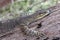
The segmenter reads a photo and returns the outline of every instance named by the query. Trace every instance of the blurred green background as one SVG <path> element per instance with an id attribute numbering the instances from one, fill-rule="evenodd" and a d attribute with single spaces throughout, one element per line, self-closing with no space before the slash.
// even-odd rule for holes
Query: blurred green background
<path id="1" fill-rule="evenodd" d="M 50 7 L 54 6 L 58 3 L 60 3 L 60 0 L 14 0 L 16 1 L 12 0 L 11 3 L 10 3 L 5 7 L 0 8 L 0 20 L 7 19 L 11 19 L 21 16 L 21 17 L 31 15 L 36 11 L 42 9 L 46 9 Z"/>

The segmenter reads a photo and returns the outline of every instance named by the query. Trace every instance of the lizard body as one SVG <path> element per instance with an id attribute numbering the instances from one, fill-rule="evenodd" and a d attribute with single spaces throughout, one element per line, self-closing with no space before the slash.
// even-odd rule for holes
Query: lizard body
<path id="1" fill-rule="evenodd" d="M 29 34 L 27 32 L 29 32 L 29 30 L 31 31 L 28 27 L 29 24 L 34 21 L 42 18 L 48 15 L 48 14 L 51 14 L 49 13 L 49 10 L 47 11 L 47 10 L 39 10 L 39 11 L 36 11 L 36 13 L 33 14 L 25 17 L 19 17 L 15 19 L 7 20 L 8 21 L 2 22 L 2 21 L 0 22 L 0 35 L 2 35 L 0 36 L 1 37 L 1 36 L 4 36 L 5 34 L 9 33 L 9 31 L 13 30 L 17 25 L 23 25 L 23 26 L 20 26 L 20 28 L 23 28 L 23 31 L 26 31 L 27 30 L 27 32 L 24 33 Z M 35 30 L 33 31 L 33 35 Z M 27 28 L 25 26 L 27 26 Z M 37 33 L 39 33 L 38 31 Z M 27 28 L 28 28 L 28 29 Z M 37 34 L 36 34 L 37 35 Z"/>
<path id="2" fill-rule="evenodd" d="M 38 11 L 36 11 L 34 14 L 28 16 L 22 17 L 21 18 L 20 17 L 19 18 L 17 18 L 17 22 L 19 22 L 19 24 L 25 24 L 25 25 L 29 25 L 31 22 L 38 20 L 38 19 L 41 19 L 46 16 L 50 14 L 50 11 L 49 10 L 38 10 Z M 20 21 L 20 22 L 19 21 Z"/>

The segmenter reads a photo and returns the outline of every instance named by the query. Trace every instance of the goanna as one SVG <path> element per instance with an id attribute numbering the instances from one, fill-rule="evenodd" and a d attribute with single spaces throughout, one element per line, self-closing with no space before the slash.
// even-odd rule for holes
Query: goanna
<path id="1" fill-rule="evenodd" d="M 29 29 L 28 26 L 31 22 L 35 21 L 44 17 L 50 14 L 50 11 L 48 10 L 39 10 L 37 11 L 33 14 L 28 16 L 23 17 L 19 17 L 15 19 L 13 19 L 7 20 L 3 22 L 4 21 L 0 21 L 0 37 L 6 35 L 7 33 L 11 33 L 9 32 L 14 29 L 17 25 L 20 25 L 20 28 L 23 29 L 24 32 L 28 35 L 36 36 L 34 35 L 39 36 L 41 36 L 42 33 L 43 35 L 45 34 L 34 30 Z"/>

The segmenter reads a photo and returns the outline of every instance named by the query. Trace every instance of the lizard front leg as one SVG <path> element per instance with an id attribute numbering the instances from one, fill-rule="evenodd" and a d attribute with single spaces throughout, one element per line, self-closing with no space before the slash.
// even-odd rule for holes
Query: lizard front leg
<path id="1" fill-rule="evenodd" d="M 23 25 L 19 25 L 21 26 L 21 30 L 25 35 L 35 37 L 46 38 L 47 37 L 45 33 L 41 31 L 37 31 L 33 29 L 28 27 L 29 26 Z"/>

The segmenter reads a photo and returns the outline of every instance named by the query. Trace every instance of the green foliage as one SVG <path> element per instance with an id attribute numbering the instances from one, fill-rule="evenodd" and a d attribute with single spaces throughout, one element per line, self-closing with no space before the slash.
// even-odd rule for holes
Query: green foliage
<path id="1" fill-rule="evenodd" d="M 57 5 L 55 4 L 58 3 L 58 0 L 47 0 L 46 2 L 42 2 L 45 0 L 14 0 L 16 1 L 12 1 L 12 3 L 11 3 L 6 7 L 1 8 L 0 11 L 0 18 L 4 16 L 6 17 L 7 14 L 12 14 L 14 16 L 10 16 L 7 18 L 12 18 L 10 17 L 14 18 L 20 16 L 27 16 L 32 14 L 36 11 L 40 9 L 46 9 L 50 7 L 51 6 Z"/>

